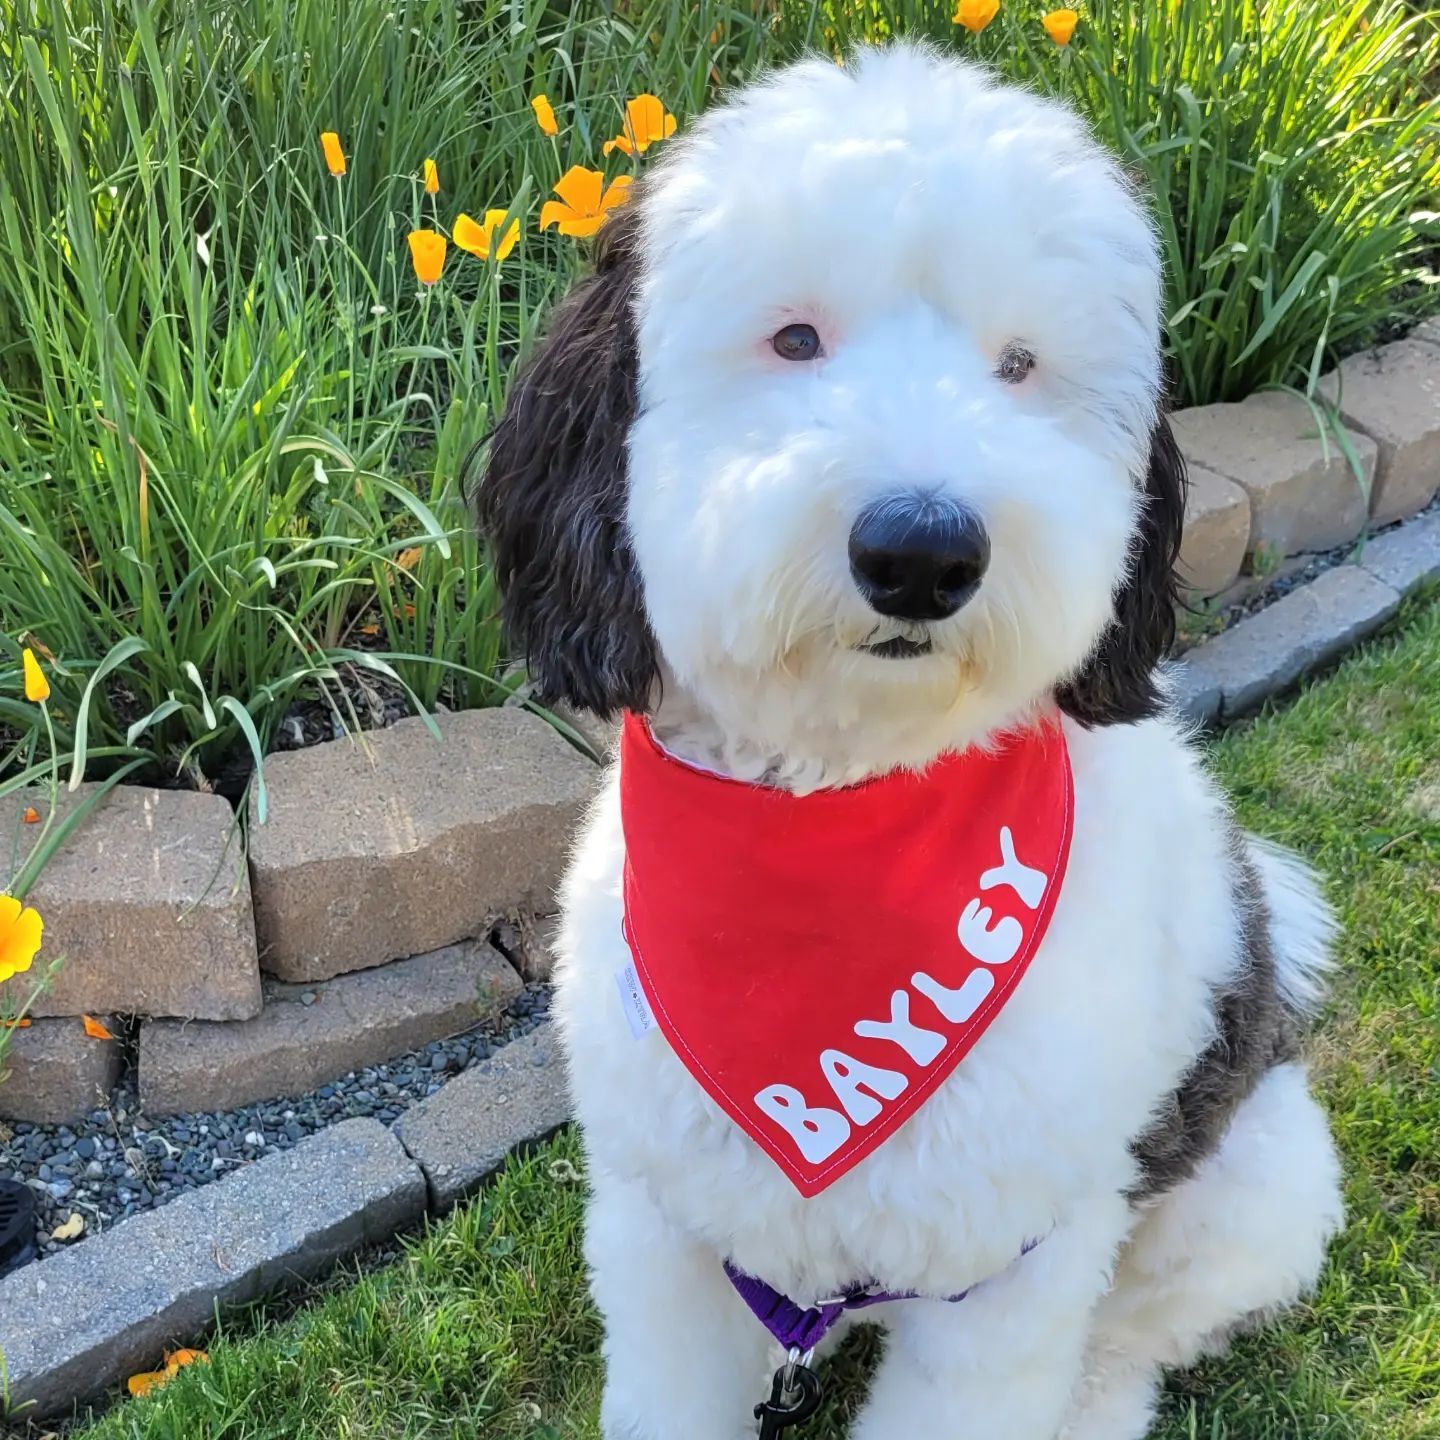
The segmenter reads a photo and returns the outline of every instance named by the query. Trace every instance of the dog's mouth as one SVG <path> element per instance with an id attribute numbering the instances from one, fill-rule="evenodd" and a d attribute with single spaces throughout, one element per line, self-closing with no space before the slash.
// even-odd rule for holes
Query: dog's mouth
<path id="1" fill-rule="evenodd" d="M 905 659 L 922 657 L 933 653 L 933 642 L 927 634 L 914 637 L 899 634 L 883 640 L 865 642 L 857 648 L 864 653 L 884 659 Z"/>

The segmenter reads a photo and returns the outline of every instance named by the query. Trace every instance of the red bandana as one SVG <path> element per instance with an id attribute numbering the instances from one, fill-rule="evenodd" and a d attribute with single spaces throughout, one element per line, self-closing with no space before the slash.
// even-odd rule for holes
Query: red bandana
<path id="1" fill-rule="evenodd" d="M 643 719 L 627 714 L 620 752 L 620 792 L 626 848 L 625 931 L 634 965 L 617 979 L 635 1033 L 656 1022 L 697 1082 L 773 1158 L 804 1196 L 818 1194 L 894 1134 L 940 1085 L 999 1015 L 1044 936 L 1063 880 L 1073 828 L 1073 783 L 1064 736 L 1057 724 L 1027 731 L 990 753 L 972 749 L 943 757 L 921 774 L 902 770 L 861 784 L 802 796 L 705 773 L 662 752 Z"/>

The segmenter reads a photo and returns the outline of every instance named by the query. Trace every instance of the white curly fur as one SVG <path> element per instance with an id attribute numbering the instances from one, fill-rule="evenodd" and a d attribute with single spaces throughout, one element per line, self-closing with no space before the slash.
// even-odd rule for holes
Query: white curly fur
<path id="1" fill-rule="evenodd" d="M 641 405 L 629 439 L 629 529 L 665 676 L 656 732 L 676 754 L 726 773 L 805 791 L 928 760 L 1036 711 L 1094 647 L 1124 573 L 1159 385 L 1159 269 L 1150 228 L 1131 190 L 1069 112 L 919 49 L 898 46 L 840 67 L 811 60 L 709 112 L 654 170 L 645 198 L 645 270 L 637 309 Z M 1173 720 L 1085 729 L 1067 722 L 1078 806 L 1069 875 L 1045 942 L 1008 1007 L 931 1101 L 894 1138 L 829 1189 L 808 1201 L 707 1097 L 657 1033 L 632 1041 L 611 977 L 628 959 L 620 928 L 623 848 L 613 776 L 585 829 L 565 889 L 557 1004 L 594 1183 L 586 1247 L 606 1331 L 606 1440 L 741 1440 L 777 1357 L 721 1273 L 725 1257 L 804 1302 L 873 1275 L 885 1286 L 943 1296 L 989 1280 L 961 1305 L 916 1300 L 870 1312 L 890 1332 L 882 1364 L 853 1433 L 860 1440 L 1137 1440 L 1147 1430 L 1160 1365 L 1186 1363 L 1247 1317 L 1288 1301 L 1313 1279 L 1340 1215 L 1337 1158 L 1297 1065 L 1276 1068 L 1242 1106 L 1220 1148 L 1190 1180 L 1145 1207 L 1124 1199 L 1137 1177 L 1130 1145 L 1214 1034 L 1211 993 L 1243 964 L 1225 806 Z M 954 617 L 934 624 L 929 658 L 882 660 L 854 648 L 884 628 L 851 581 L 845 542 L 857 511 L 878 496 L 911 485 L 958 499 L 985 520 L 994 553 L 979 594 Z M 1255 844 L 1287 995 L 1313 1004 L 1331 923 L 1313 882 L 1296 860 Z M 777 363 L 766 344 L 779 325 L 814 323 L 827 353 L 811 366 Z M 993 372 L 1000 351 L 1017 341 L 1038 357 L 1033 376 L 1008 387 Z M 1023 1241 L 1040 1233 L 1048 1241 L 1015 1265 Z"/>

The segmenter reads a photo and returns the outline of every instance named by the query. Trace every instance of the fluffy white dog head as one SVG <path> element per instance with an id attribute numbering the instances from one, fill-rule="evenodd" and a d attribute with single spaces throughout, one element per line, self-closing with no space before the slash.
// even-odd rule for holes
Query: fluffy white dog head
<path id="1" fill-rule="evenodd" d="M 650 706 L 674 686 L 727 734 L 774 753 L 795 754 L 822 728 L 894 763 L 920 761 L 964 730 L 977 735 L 1051 697 L 1083 724 L 1132 721 L 1157 707 L 1153 671 L 1173 632 L 1171 579 L 1183 510 L 1183 471 L 1159 409 L 1159 268 L 1151 230 L 1132 189 L 1071 113 L 961 63 L 905 46 L 864 53 L 845 69 L 816 59 L 783 71 L 710 112 L 655 165 L 600 237 L 597 270 L 559 306 L 547 338 L 516 382 L 494 441 L 480 506 L 506 596 L 506 618 L 543 693 L 602 713 Z"/>

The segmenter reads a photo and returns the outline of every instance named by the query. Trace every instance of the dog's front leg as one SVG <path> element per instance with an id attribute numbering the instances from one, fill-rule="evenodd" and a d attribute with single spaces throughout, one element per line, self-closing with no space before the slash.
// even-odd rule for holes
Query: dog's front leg
<path id="1" fill-rule="evenodd" d="M 1092 1309 L 1108 1283 L 1113 1257 L 1124 1229 L 1123 1204 L 1118 1203 L 1059 1229 L 1004 1274 L 981 1285 L 961 1302 L 921 1301 L 896 1302 L 884 1318 L 891 1334 L 870 1397 L 855 1428 L 855 1440 L 1054 1440 L 1064 1420 L 1072 1391 L 1081 1373 Z"/>
<path id="2" fill-rule="evenodd" d="M 752 1407 L 769 1393 L 769 1336 L 735 1295 L 715 1252 L 686 1238 L 670 1226 L 638 1184 L 592 1171 L 593 1193 L 587 1216 L 586 1248 L 593 1293 L 604 1319 L 606 1380 L 600 1427 L 606 1440 L 749 1440 L 756 1433 Z"/>

